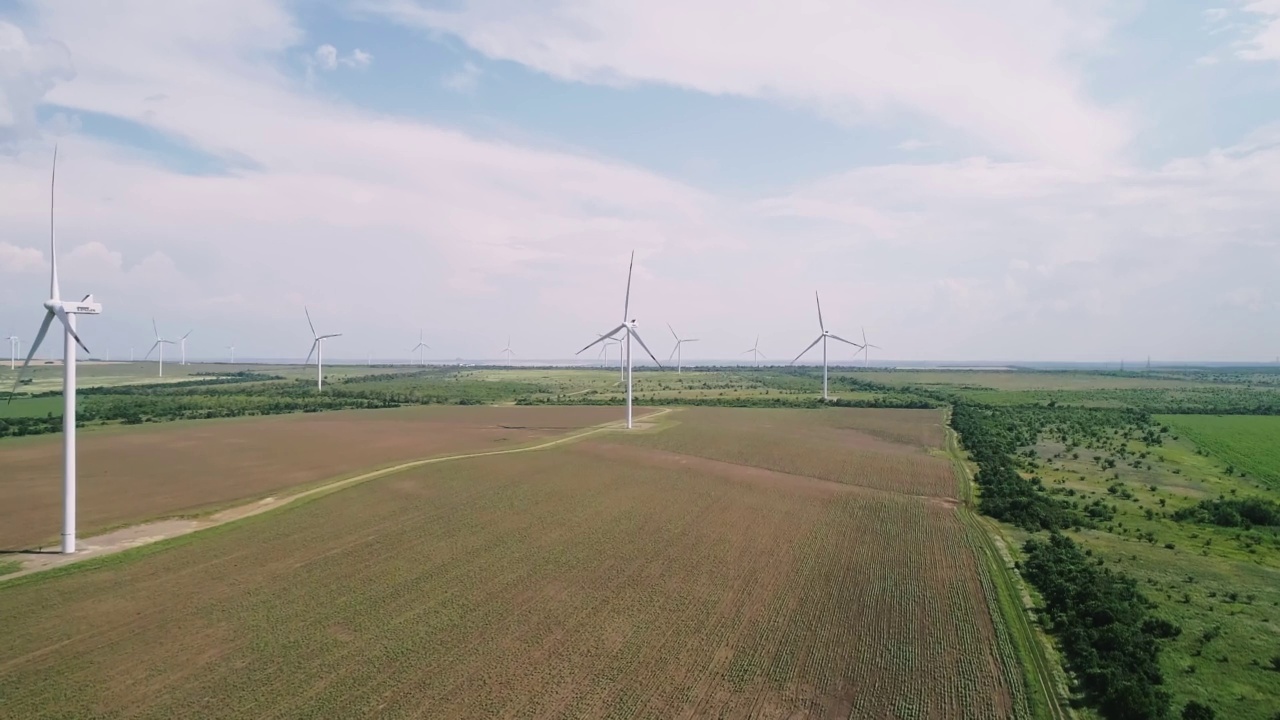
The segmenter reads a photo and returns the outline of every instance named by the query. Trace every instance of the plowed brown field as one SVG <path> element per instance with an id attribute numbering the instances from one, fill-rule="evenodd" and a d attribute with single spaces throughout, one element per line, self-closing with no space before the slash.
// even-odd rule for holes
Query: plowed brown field
<path id="1" fill-rule="evenodd" d="M 1004 653 L 982 589 L 980 567 L 952 501 L 806 476 L 808 446 L 794 450 L 789 472 L 657 448 L 617 433 L 533 453 L 483 457 L 418 468 L 91 568 L 0 584 L 0 616 L 10 618 L 0 648 L 0 716 L 173 718 L 400 717 L 442 718 L 521 717 L 1001 718 L 1027 716 L 1020 671 Z M 681 410 L 679 426 L 644 436 L 654 438 L 724 417 Z M 746 413 L 708 434 L 729 434 L 772 415 Z M 859 443 L 885 440 L 849 434 L 826 450 L 856 455 Z M 924 452 L 900 445 L 903 456 Z"/>
<path id="2" fill-rule="evenodd" d="M 227 420 L 182 422 L 79 433 L 78 438 L 78 519 L 81 533 L 164 515 L 178 514 L 251 498 L 377 466 L 448 453 L 501 448 L 620 418 L 620 409 L 604 407 L 482 407 L 430 406 L 388 410 L 298 414 Z M 62 440 L 61 435 L 0 441 L 0 550 L 23 549 L 56 539 L 61 526 Z"/>
<path id="3" fill-rule="evenodd" d="M 680 424 L 662 433 L 629 435 L 627 442 L 702 457 L 804 475 L 842 483 L 914 495 L 958 499 L 959 483 L 948 460 L 928 454 L 925 450 L 942 448 L 945 440 L 944 417 L 941 410 L 899 410 L 828 408 L 820 411 L 718 408 L 687 408 L 674 417 Z"/>

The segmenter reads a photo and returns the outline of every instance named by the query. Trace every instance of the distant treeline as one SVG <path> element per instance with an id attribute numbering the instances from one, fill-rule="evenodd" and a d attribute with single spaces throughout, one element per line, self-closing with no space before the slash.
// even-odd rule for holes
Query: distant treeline
<path id="1" fill-rule="evenodd" d="M 872 398 L 844 399 L 840 398 L 824 401 L 820 398 L 800 396 L 733 396 L 711 397 L 655 396 L 638 395 L 634 399 L 635 404 L 650 406 L 698 406 L 721 407 L 817 409 L 828 407 L 863 408 L 924 409 L 941 407 L 939 403 L 926 398 L 907 395 L 890 395 Z M 515 400 L 518 405 L 593 405 L 616 406 L 625 405 L 625 397 L 607 397 L 580 395 L 568 395 L 557 397 L 522 397 Z"/>
<path id="2" fill-rule="evenodd" d="M 1255 498 L 1225 498 L 1202 500 L 1194 506 L 1177 510 L 1171 515 L 1175 520 L 1186 522 L 1197 522 L 1225 527 L 1250 529 L 1255 526 L 1272 527 L 1280 527 L 1280 504 L 1270 499 L 1254 497 Z"/>

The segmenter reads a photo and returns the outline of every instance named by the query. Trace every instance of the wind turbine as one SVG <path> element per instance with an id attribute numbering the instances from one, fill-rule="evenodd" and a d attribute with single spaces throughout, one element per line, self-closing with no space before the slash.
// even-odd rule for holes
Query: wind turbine
<path id="1" fill-rule="evenodd" d="M 163 345 L 168 344 L 170 345 L 175 344 L 174 341 L 163 339 L 159 333 L 153 317 L 153 327 L 156 337 L 155 343 L 153 344 L 144 358 L 144 362 L 149 358 L 150 354 L 159 348 L 158 361 L 159 377 L 163 377 Z"/>
<path id="2" fill-rule="evenodd" d="M 601 351 L 597 359 L 601 361 L 602 367 L 607 368 L 609 360 L 608 351 L 611 345 L 620 344 L 620 342 L 610 338 L 605 340 L 605 342 L 601 344 Z"/>
<path id="3" fill-rule="evenodd" d="M 316 354 L 317 360 L 317 387 L 318 391 L 322 390 L 322 379 L 323 381 L 322 368 L 323 340 L 341 336 L 341 333 L 318 335 L 315 330 L 309 314 L 309 310 L 304 306 L 304 312 L 308 320 L 309 325 L 313 334 L 314 340 L 304 365 L 309 364 L 312 354 Z"/>
<path id="4" fill-rule="evenodd" d="M 741 354 L 746 354 L 751 353 L 755 364 L 758 368 L 760 358 L 768 359 L 763 353 L 758 350 L 759 335 L 758 335 L 752 348 L 745 351 Z"/>
<path id="5" fill-rule="evenodd" d="M 233 364 L 235 363 L 235 345 L 230 345 L 225 348 L 230 351 L 230 363 Z"/>
<path id="6" fill-rule="evenodd" d="M 16 357 L 20 351 L 20 339 L 15 334 L 7 338 L 11 347 L 11 370 L 15 369 L 16 365 Z"/>
<path id="7" fill-rule="evenodd" d="M 56 181 L 56 163 L 57 151 L 55 146 L 51 182 L 50 246 L 51 254 L 50 298 L 43 303 L 47 311 L 9 396 L 11 402 L 21 381 L 21 376 L 33 358 L 55 317 L 62 323 L 64 330 L 64 390 L 63 435 L 64 447 L 63 510 L 64 514 L 60 548 L 64 554 L 75 553 L 76 545 L 76 389 L 77 345 L 89 352 L 75 331 L 75 316 L 80 314 L 91 315 L 101 314 L 101 305 L 95 302 L 91 294 L 78 302 L 61 301 L 56 258 L 56 244 L 54 230 L 54 189 Z"/>
<path id="8" fill-rule="evenodd" d="M 510 347 L 511 343 L 511 339 L 509 335 L 507 346 L 499 354 L 506 354 L 506 361 L 509 366 L 511 364 L 511 360 L 514 355 L 513 351 Z"/>
<path id="9" fill-rule="evenodd" d="M 840 337 L 826 330 L 821 311 L 820 300 L 816 291 L 815 297 L 821 333 L 815 341 L 797 356 L 791 363 L 792 365 L 821 341 L 823 348 L 823 400 L 829 400 L 828 387 L 827 344 L 828 338 L 861 348 L 858 344 Z"/>
<path id="10" fill-rule="evenodd" d="M 179 342 L 181 350 L 181 363 L 179 364 L 185 365 L 187 364 L 185 358 L 185 341 L 190 334 L 191 334 L 192 330 L 190 330 L 180 338 Z"/>
<path id="11" fill-rule="evenodd" d="M 620 331 L 624 333 L 622 348 L 626 358 L 626 420 L 628 429 L 633 429 L 633 388 L 631 346 L 632 337 L 636 340 L 661 369 L 661 364 L 640 337 L 636 328 L 636 323 L 634 319 L 628 320 L 629 310 L 629 297 L 634 259 L 634 251 L 632 251 L 625 298 L 623 320 L 620 325 L 606 333 L 602 334 L 595 340 L 577 352 L 578 355 L 593 346 L 611 339 Z"/>
<path id="12" fill-rule="evenodd" d="M 674 355 L 677 359 L 678 366 L 677 368 L 678 374 L 682 374 L 682 357 L 681 348 L 684 343 L 697 342 L 697 338 L 687 339 L 682 339 L 677 335 L 668 322 L 668 327 L 676 341 L 676 343 L 671 355 L 668 360 Z"/>
<path id="13" fill-rule="evenodd" d="M 861 328 L 862 334 L 863 342 L 860 352 L 864 354 L 864 367 L 869 366 L 869 348 L 882 349 L 884 348 L 868 343 L 865 332 L 865 327 Z M 856 360 L 857 353 L 855 353 L 854 357 Z"/>
<path id="14" fill-rule="evenodd" d="M 420 366 L 425 366 L 424 355 L 421 349 L 431 349 L 423 341 L 423 334 L 420 329 L 420 336 L 419 343 L 410 350 L 411 353 L 416 351 L 419 352 L 419 362 Z"/>

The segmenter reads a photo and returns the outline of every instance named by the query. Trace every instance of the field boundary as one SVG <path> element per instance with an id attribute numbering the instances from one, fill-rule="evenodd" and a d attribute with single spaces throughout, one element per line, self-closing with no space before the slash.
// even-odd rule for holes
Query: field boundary
<path id="1" fill-rule="evenodd" d="M 950 425 L 950 414 L 948 410 L 945 423 L 946 449 L 961 484 L 961 503 L 957 509 L 962 521 L 978 542 L 979 560 L 995 591 L 991 607 L 1005 618 L 1016 651 L 1021 661 L 1029 695 L 1028 704 L 1033 715 L 1058 720 L 1067 720 L 1076 717 L 1062 699 L 1066 695 L 1060 691 L 1058 664 L 1050 659 L 1051 648 L 1046 637 L 1032 624 L 1030 617 L 1031 602 L 1029 594 L 1015 570 L 1004 539 L 995 526 L 977 513 L 974 507 L 973 479 L 959 446 L 957 435 Z"/>
<path id="2" fill-rule="evenodd" d="M 49 549 L 30 553 L 21 570 L 0 576 L 0 588 L 20 579 L 55 570 L 86 569 L 97 565 L 94 561 L 112 557 L 126 551 L 147 547 L 288 507 L 319 498 L 354 486 L 416 468 L 444 462 L 537 451 L 573 442 L 599 433 L 621 429 L 619 421 L 611 421 L 547 440 L 517 447 L 430 457 L 395 464 L 314 484 L 307 488 L 277 497 L 244 501 L 200 518 L 170 516 L 124 527 L 131 537 L 150 529 L 157 534 L 134 537 L 114 545 L 81 552 L 68 556 L 54 553 Z M 674 408 L 661 408 L 635 419 L 649 421 L 671 412 Z M 641 431 L 653 431 L 659 426 L 655 423 Z M 102 538 L 113 533 L 108 532 L 91 537 Z"/>

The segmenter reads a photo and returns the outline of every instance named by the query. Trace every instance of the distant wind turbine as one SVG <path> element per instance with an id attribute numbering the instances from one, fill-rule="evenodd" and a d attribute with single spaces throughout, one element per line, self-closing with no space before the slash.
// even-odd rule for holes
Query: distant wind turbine
<path id="1" fill-rule="evenodd" d="M 304 312 L 306 315 L 314 340 L 304 365 L 309 364 L 312 354 L 315 354 L 317 359 L 317 387 L 318 391 L 322 390 L 322 382 L 323 378 L 322 369 L 323 342 L 324 340 L 341 336 L 343 334 L 339 333 L 321 335 L 317 334 L 313 324 L 309 315 L 309 310 L 304 305 Z"/>
<path id="2" fill-rule="evenodd" d="M 20 340 L 17 335 L 12 335 L 7 338 L 11 347 L 11 370 L 15 369 L 16 365 L 16 357 L 20 352 Z"/>
<path id="3" fill-rule="evenodd" d="M 159 348 L 158 361 L 158 377 L 163 377 L 163 347 L 165 344 L 174 345 L 174 341 L 163 339 L 159 332 L 154 317 L 153 320 L 153 328 L 156 338 L 155 342 L 151 347 L 146 356 L 144 356 L 144 362 L 149 358 L 150 354 Z"/>
<path id="4" fill-rule="evenodd" d="M 233 364 L 235 363 L 235 345 L 233 344 L 226 347 L 226 348 L 230 353 L 230 363 Z"/>
<path id="5" fill-rule="evenodd" d="M 869 366 L 869 348 L 883 349 L 873 344 L 869 344 L 866 337 L 865 328 L 861 328 L 863 343 L 861 348 L 858 352 L 864 353 L 864 367 Z M 854 353 L 855 360 L 858 353 Z"/>
<path id="6" fill-rule="evenodd" d="M 669 359 L 670 362 L 671 356 L 675 356 L 677 360 L 677 368 L 678 374 L 682 374 L 682 345 L 685 343 L 698 342 L 697 338 L 681 339 L 668 322 L 668 327 L 676 341 L 675 346 Z"/>
<path id="7" fill-rule="evenodd" d="M 609 357 L 608 353 L 609 349 L 612 345 L 620 345 L 619 341 L 612 339 L 606 339 L 601 345 L 601 350 L 598 358 L 601 362 L 602 367 L 606 368 L 608 367 Z"/>
<path id="8" fill-rule="evenodd" d="M 101 305 L 95 302 L 91 294 L 78 302 L 61 301 L 60 296 L 54 223 L 54 191 L 56 180 L 56 168 L 57 150 L 55 145 L 51 182 L 50 243 L 51 253 L 50 298 L 43 303 L 47 311 L 9 396 L 11 402 L 21 381 L 22 372 L 27 368 L 47 333 L 55 317 L 61 322 L 64 330 L 64 356 L 63 360 L 64 382 L 63 440 L 64 444 L 63 513 L 63 525 L 61 539 L 61 550 L 65 555 L 76 551 L 76 391 L 77 345 L 89 352 L 75 331 L 75 315 L 100 315 L 102 310 Z"/>
<path id="9" fill-rule="evenodd" d="M 815 341 L 797 356 L 791 363 L 793 365 L 805 354 L 820 342 L 822 343 L 823 355 L 823 400 L 829 400 L 828 386 L 827 343 L 828 338 L 843 342 L 849 345 L 862 348 L 858 344 L 840 337 L 826 330 L 821 311 L 820 300 L 817 291 L 815 297 L 821 333 Z"/>
<path id="10" fill-rule="evenodd" d="M 663 367 L 639 336 L 634 319 L 628 320 L 629 312 L 629 298 L 632 274 L 634 263 L 634 251 L 632 251 L 628 274 L 628 278 L 624 303 L 624 314 L 622 323 L 608 332 L 600 335 L 597 339 L 578 351 L 578 355 L 593 346 L 613 338 L 620 332 L 624 333 L 622 348 L 626 358 L 626 421 L 628 430 L 633 428 L 633 372 L 631 350 L 631 341 L 633 337 L 650 356 L 658 367 Z"/>
<path id="11" fill-rule="evenodd" d="M 758 368 L 760 358 L 768 359 L 763 353 L 758 350 L 759 335 L 758 335 L 752 348 L 745 351 L 741 354 L 747 354 L 749 353 L 753 355 L 754 363 Z"/>
<path id="12" fill-rule="evenodd" d="M 180 338 L 179 342 L 181 350 L 181 364 L 185 366 L 186 365 L 185 352 L 185 341 L 190 334 L 191 334 L 192 330 L 190 330 Z"/>
<path id="13" fill-rule="evenodd" d="M 420 329 L 420 336 L 418 344 L 413 347 L 410 351 L 411 353 L 417 351 L 419 354 L 419 365 L 424 367 L 425 363 L 423 350 L 431 348 L 423 342 L 423 333 Z"/>
<path id="14" fill-rule="evenodd" d="M 506 347 L 502 350 L 500 354 L 506 354 L 506 360 L 507 366 L 511 364 L 512 357 L 514 356 L 514 352 L 511 348 L 511 338 L 509 335 L 508 340 Z"/>

